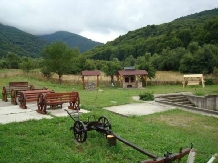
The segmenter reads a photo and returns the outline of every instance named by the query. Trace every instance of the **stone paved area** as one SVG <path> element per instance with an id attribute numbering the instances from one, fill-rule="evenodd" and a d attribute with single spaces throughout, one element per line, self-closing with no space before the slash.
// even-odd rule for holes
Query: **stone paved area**
<path id="1" fill-rule="evenodd" d="M 37 108 L 37 105 L 34 103 L 28 103 L 27 106 L 29 108 L 25 109 L 21 109 L 18 105 L 12 105 L 9 98 L 9 101 L 7 102 L 0 100 L 0 123 L 3 124 L 14 122 L 19 122 L 28 120 L 33 119 L 39 120 L 43 118 L 51 119 L 52 118 L 55 116 L 68 116 L 67 112 L 65 111 L 64 110 L 64 109 L 68 109 L 68 104 L 63 104 L 63 106 L 64 107 L 53 110 L 52 109 L 46 110 L 50 113 L 46 115 L 38 114 L 40 113 L 36 112 Z M 81 109 L 80 112 L 83 113 L 87 113 L 88 111 Z"/>

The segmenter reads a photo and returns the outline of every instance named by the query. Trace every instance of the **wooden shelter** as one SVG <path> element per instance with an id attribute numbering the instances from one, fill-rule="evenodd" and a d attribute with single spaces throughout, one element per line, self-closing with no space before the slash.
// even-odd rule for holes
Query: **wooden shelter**
<path id="1" fill-rule="evenodd" d="M 203 89 L 205 87 L 205 83 L 203 82 L 205 82 L 203 76 L 203 74 L 187 74 L 189 75 L 184 75 L 183 78 L 183 83 L 182 81 L 183 85 L 183 88 L 187 85 L 185 84 L 190 85 L 199 85 L 201 82 L 202 84 Z"/>
<path id="2" fill-rule="evenodd" d="M 142 80 L 144 77 L 146 84 L 146 88 L 147 86 L 147 80 L 148 72 L 145 70 L 136 70 L 133 68 L 124 68 L 124 70 L 122 70 L 118 71 L 118 80 L 120 81 L 120 85 L 124 88 L 141 88 L 142 86 Z"/>
<path id="3" fill-rule="evenodd" d="M 96 76 L 96 87 L 99 87 L 99 79 L 100 71 L 98 70 L 86 70 L 81 72 L 82 77 L 83 89 L 84 89 L 88 88 L 86 86 L 85 80 L 85 76 Z"/>

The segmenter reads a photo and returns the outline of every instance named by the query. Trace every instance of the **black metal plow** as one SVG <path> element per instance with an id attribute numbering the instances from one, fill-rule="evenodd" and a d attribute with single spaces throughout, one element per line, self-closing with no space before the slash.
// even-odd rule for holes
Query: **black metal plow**
<path id="1" fill-rule="evenodd" d="M 69 129 L 73 131 L 75 139 L 80 143 L 82 143 L 86 141 L 87 137 L 87 132 L 93 130 L 95 130 L 106 136 L 106 137 L 111 136 L 113 139 L 118 140 L 127 145 L 151 158 L 152 159 L 141 161 L 141 163 L 172 163 L 178 159 L 178 163 L 180 163 L 182 158 L 186 155 L 191 151 L 193 145 L 191 143 L 191 147 L 189 148 L 184 149 L 180 148 L 179 152 L 174 154 L 168 152 L 162 157 L 160 157 L 149 152 L 135 145 L 120 137 L 115 133 L 112 131 L 112 127 L 110 122 L 108 118 L 106 116 L 102 116 L 98 118 L 98 120 L 97 121 L 94 115 L 92 115 L 88 117 L 88 121 L 81 121 L 79 117 L 79 113 L 77 110 L 77 116 L 75 116 L 75 112 L 70 113 L 66 110 L 69 116 L 74 120 L 74 125 Z M 95 119 L 91 121 L 90 119 Z"/>

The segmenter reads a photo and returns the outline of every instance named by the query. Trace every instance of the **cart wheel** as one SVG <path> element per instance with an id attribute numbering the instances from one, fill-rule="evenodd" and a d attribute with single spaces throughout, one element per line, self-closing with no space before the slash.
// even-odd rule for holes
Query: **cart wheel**
<path id="1" fill-rule="evenodd" d="M 73 129 L 74 129 L 74 136 L 76 140 L 80 143 L 82 143 L 86 141 L 87 135 L 87 131 L 85 125 L 84 126 L 83 122 L 79 121 L 75 121 Z"/>
<path id="2" fill-rule="evenodd" d="M 104 128 L 104 129 L 108 131 L 112 129 L 110 122 L 108 118 L 104 116 L 103 116 L 98 119 L 99 125 L 99 126 Z M 106 136 L 106 134 L 104 133 L 102 134 Z"/>

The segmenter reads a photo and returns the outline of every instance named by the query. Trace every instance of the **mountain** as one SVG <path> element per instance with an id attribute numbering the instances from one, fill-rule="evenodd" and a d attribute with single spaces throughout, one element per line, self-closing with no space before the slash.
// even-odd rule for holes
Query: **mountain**
<path id="1" fill-rule="evenodd" d="M 69 46 L 73 48 L 78 47 L 80 50 L 80 52 L 84 52 L 93 48 L 100 45 L 103 45 L 103 43 L 93 41 L 90 39 L 88 39 L 79 35 L 64 31 L 58 31 L 52 34 L 44 35 L 40 35 L 39 37 L 49 42 L 62 41 L 66 43 Z"/>
<path id="2" fill-rule="evenodd" d="M 95 47 L 95 46 L 102 45 L 102 43 L 96 42 L 81 36 L 72 33 L 60 31 L 53 34 L 47 35 L 38 36 L 32 35 L 16 28 L 11 26 L 4 25 L 0 23 L 0 57 L 2 57 L 8 54 L 8 52 L 13 52 L 18 55 L 20 56 L 24 56 L 36 58 L 39 57 L 45 46 L 50 44 L 51 42 L 56 41 L 63 41 L 69 46 L 73 48 L 78 47 L 82 53 L 83 52 L 84 52 L 91 49 Z"/>
<path id="3" fill-rule="evenodd" d="M 41 52 L 45 46 L 46 44 L 47 46 L 48 42 L 44 40 L 33 35 L 29 34 L 14 27 L 8 26 L 1 24 L 0 25 L 0 57 L 7 55 L 8 51 L 13 52 L 16 54 L 20 56 L 37 57 L 38 57 Z"/>
<path id="4" fill-rule="evenodd" d="M 186 49 L 191 42 L 198 42 L 200 46 L 205 44 L 209 44 L 218 45 L 218 8 L 215 9 L 203 11 L 199 13 L 197 13 L 179 18 L 171 22 L 158 25 L 148 25 L 145 27 L 131 31 L 124 35 L 119 37 L 112 41 L 108 42 L 104 45 L 95 48 L 88 51 L 84 53 L 87 57 L 91 59 L 106 60 L 112 60 L 113 58 L 117 58 L 121 61 L 123 61 L 130 56 L 136 58 L 143 55 L 148 52 L 152 55 L 156 53 L 156 54 L 160 54 L 165 48 L 171 49 L 175 49 L 181 47 Z"/>

